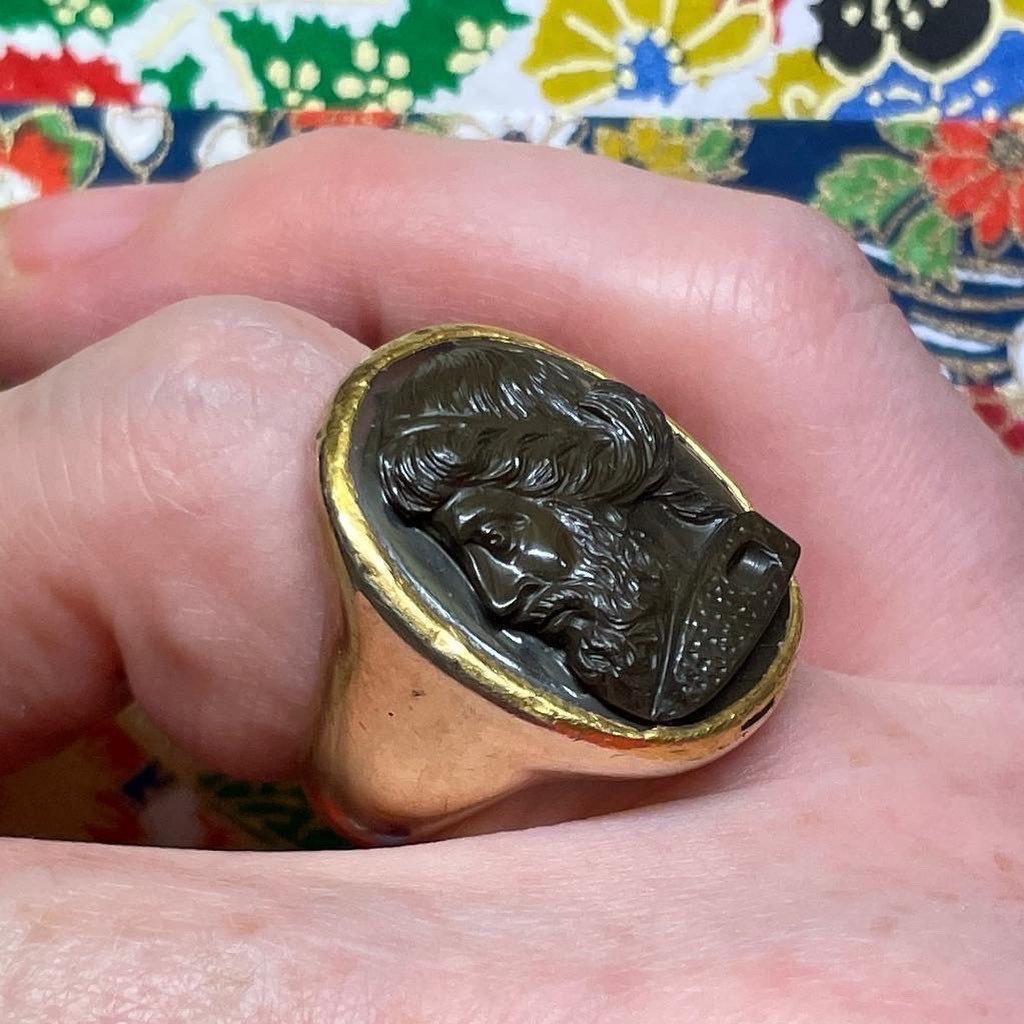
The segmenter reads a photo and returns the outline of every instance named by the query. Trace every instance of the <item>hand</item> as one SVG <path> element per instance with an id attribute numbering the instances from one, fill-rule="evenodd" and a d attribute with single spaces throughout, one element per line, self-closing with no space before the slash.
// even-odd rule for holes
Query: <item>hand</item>
<path id="1" fill-rule="evenodd" d="M 811 212 L 782 201 L 658 178 L 595 158 L 504 144 L 455 143 L 382 132 L 324 130 L 176 185 L 76 194 L 17 209 L 5 218 L 10 272 L 0 274 L 0 377 L 25 381 L 0 397 L 4 484 L 0 492 L 0 759 L 5 770 L 65 743 L 86 724 L 136 698 L 173 740 L 213 768 L 245 777 L 295 774 L 311 730 L 322 628 L 333 585 L 320 535 L 311 443 L 332 391 L 368 346 L 417 326 L 456 319 L 507 325 L 584 356 L 651 396 L 709 448 L 765 514 L 800 541 L 808 619 L 802 661 L 779 713 L 745 747 L 708 769 L 655 785 L 563 785 L 513 800 L 466 826 L 469 833 L 607 812 L 607 817 L 399 850 L 311 854 L 233 854 L 0 841 L 0 1017 L 18 1024 L 171 1021 L 191 1024 L 634 1021 L 903 1023 L 1017 1020 L 1024 993 L 1024 757 L 1021 480 L 1006 456 L 937 373 L 849 239 Z"/>

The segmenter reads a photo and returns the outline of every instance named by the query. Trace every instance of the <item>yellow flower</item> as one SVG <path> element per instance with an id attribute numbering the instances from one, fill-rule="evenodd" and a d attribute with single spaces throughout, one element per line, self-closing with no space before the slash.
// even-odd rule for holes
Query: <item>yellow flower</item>
<path id="1" fill-rule="evenodd" d="M 522 68 L 539 80 L 542 93 L 549 102 L 563 106 L 584 106 L 619 96 L 670 102 L 685 83 L 697 78 L 705 79 L 751 60 L 768 44 L 774 27 L 769 0 L 550 0 L 539 22 L 533 47 Z"/>
<path id="2" fill-rule="evenodd" d="M 815 119 L 828 117 L 844 96 L 842 82 L 822 67 L 812 49 L 780 54 L 770 77 L 760 79 L 768 94 L 764 101 L 750 108 L 749 116 L 757 118 Z"/>
<path id="3" fill-rule="evenodd" d="M 630 122 L 624 131 L 602 126 L 596 129 L 594 141 L 594 151 L 613 160 L 645 168 L 658 173 L 693 180 L 696 176 L 689 165 L 687 141 L 679 131 L 665 131 L 656 121 L 637 119 Z"/>
<path id="4" fill-rule="evenodd" d="M 292 109 L 322 110 L 325 105 L 323 100 L 311 93 L 320 83 L 321 71 L 317 64 L 310 60 L 303 60 L 293 68 L 284 58 L 276 57 L 267 62 L 265 73 L 268 81 L 281 91 L 282 100 L 285 106 Z"/>
<path id="5" fill-rule="evenodd" d="M 608 126 L 597 126 L 593 138 L 593 148 L 596 153 L 617 161 L 665 175 L 690 180 L 723 182 L 731 181 L 743 176 L 745 169 L 740 160 L 750 143 L 752 132 L 749 126 L 718 120 L 697 121 L 691 120 L 637 118 L 629 121 L 622 130 Z"/>

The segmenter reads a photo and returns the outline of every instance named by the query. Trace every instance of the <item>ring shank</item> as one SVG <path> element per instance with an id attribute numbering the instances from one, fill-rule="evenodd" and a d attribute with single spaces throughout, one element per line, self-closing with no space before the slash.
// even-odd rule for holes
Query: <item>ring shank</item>
<path id="1" fill-rule="evenodd" d="M 333 828 L 355 841 L 369 845 L 389 845 L 427 840 L 514 792 L 551 775 L 638 779 L 669 776 L 709 763 L 751 735 L 769 715 L 763 712 L 730 730 L 709 736 L 706 742 L 668 748 L 655 745 L 624 747 L 570 732 L 548 728 L 515 715 L 451 677 L 398 637 L 365 597 L 358 593 L 350 603 L 345 647 L 333 661 L 326 685 L 324 707 L 311 757 L 309 793 L 318 810 Z M 776 689 L 766 710 L 770 711 L 787 680 L 791 663 L 776 675 Z"/>

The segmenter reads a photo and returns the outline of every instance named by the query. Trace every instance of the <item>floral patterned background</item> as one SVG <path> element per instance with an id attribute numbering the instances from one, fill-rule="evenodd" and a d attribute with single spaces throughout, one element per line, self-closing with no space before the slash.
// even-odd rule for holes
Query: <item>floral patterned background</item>
<path id="1" fill-rule="evenodd" d="M 1024 0 L 375 0 L 268 0 L 3 0 L 0 4 L 0 208 L 69 189 L 182 178 L 300 132 L 351 122 L 462 137 L 515 139 L 528 144 L 570 146 L 667 175 L 773 191 L 812 205 L 850 231 L 944 374 L 1012 452 L 1024 456 Z M 100 725 L 62 754 L 0 781 L 0 834 L 223 848 L 344 846 L 313 815 L 297 784 L 250 784 L 207 774 L 173 749 L 133 710 Z"/>
<path id="2" fill-rule="evenodd" d="M 334 108 L 393 112 L 539 111 L 608 116 L 757 117 L 867 119 L 896 116 L 1002 118 L 1011 117 L 1024 99 L 1024 0 L 372 0 L 265 0 L 260 4 L 223 0 L 3 0 L 0 14 L 0 101 L 48 100 L 79 105 L 114 102 L 241 110 Z"/>

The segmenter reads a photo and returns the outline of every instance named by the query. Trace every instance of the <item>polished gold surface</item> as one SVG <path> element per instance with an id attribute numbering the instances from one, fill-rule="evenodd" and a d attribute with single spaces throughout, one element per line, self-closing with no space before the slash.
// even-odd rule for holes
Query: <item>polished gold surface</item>
<path id="1" fill-rule="evenodd" d="M 479 338 L 554 351 L 537 340 L 502 329 L 472 325 L 449 325 L 412 332 L 377 350 L 340 386 L 320 442 L 321 485 L 330 525 L 343 608 L 312 759 L 312 790 L 319 807 L 336 828 L 369 842 L 421 840 L 541 776 L 573 774 L 632 777 L 669 775 L 708 763 L 749 736 L 772 712 L 789 676 L 802 627 L 802 605 L 796 580 L 790 583 L 791 609 L 783 644 L 764 676 L 741 699 L 705 720 L 685 726 L 643 726 L 584 709 L 541 690 L 502 666 L 479 640 L 438 620 L 378 543 L 360 507 L 349 466 L 355 418 L 375 376 L 391 364 L 431 346 L 462 338 Z M 393 631 L 359 590 L 361 581 L 371 584 L 423 649 L 436 653 L 439 662 L 457 663 L 466 682 L 455 680 Z M 686 447 L 720 479 L 744 509 L 751 507 L 741 492 L 692 438 L 672 423 Z M 338 552 L 343 544 L 355 568 L 356 581 L 350 580 Z M 580 360 L 573 360 L 598 377 L 607 375 Z"/>

